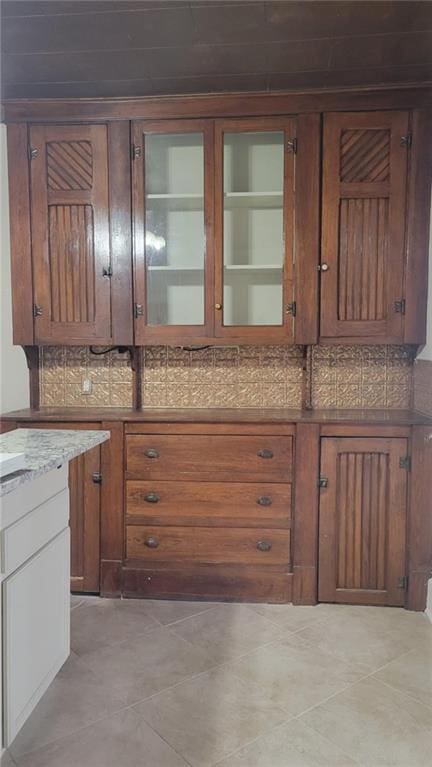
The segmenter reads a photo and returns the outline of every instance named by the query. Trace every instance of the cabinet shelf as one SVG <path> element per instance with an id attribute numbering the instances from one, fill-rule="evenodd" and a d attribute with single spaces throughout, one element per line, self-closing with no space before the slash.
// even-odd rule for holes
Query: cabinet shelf
<path id="1" fill-rule="evenodd" d="M 187 193 L 181 193 L 177 194 L 146 194 L 147 207 L 164 207 L 173 210 L 202 210 L 204 205 L 204 198 L 203 194 Z"/>
<path id="2" fill-rule="evenodd" d="M 275 271 L 282 271 L 283 267 L 283 264 L 278 265 L 274 264 L 268 265 L 255 265 L 241 264 L 233 265 L 229 264 L 224 266 L 225 271 Z"/>
<path id="3" fill-rule="evenodd" d="M 186 266 L 157 265 L 149 266 L 148 265 L 147 270 L 150 271 L 167 272 L 190 271 L 204 271 L 204 267 Z"/>
<path id="4" fill-rule="evenodd" d="M 225 209 L 238 208 L 280 208 L 283 204 L 283 193 L 276 191 L 270 191 L 266 192 L 224 192 L 224 201 Z"/>

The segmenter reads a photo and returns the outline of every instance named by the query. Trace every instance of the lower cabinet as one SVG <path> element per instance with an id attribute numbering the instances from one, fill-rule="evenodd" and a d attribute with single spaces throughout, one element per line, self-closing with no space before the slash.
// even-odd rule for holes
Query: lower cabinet
<path id="1" fill-rule="evenodd" d="M 100 586 L 100 533 L 101 511 L 101 447 L 99 446 L 74 459 L 69 464 L 71 550 L 71 591 L 86 593 L 98 593 Z M 76 429 L 84 429 L 99 430 L 100 423 L 38 422 L 18 424 L 23 428 Z"/>
<path id="2" fill-rule="evenodd" d="M 321 440 L 321 463 L 319 524 L 318 601 L 325 602 L 386 605 L 404 605 L 406 590 L 406 543 L 408 475 L 406 461 L 408 443 L 407 439 L 393 438 L 328 437 Z"/>

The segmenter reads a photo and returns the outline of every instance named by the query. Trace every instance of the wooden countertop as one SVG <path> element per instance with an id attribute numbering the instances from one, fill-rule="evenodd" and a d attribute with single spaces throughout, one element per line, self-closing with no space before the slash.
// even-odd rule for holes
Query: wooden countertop
<path id="1" fill-rule="evenodd" d="M 24 409 L 7 413 L 0 417 L 4 421 L 63 422 L 119 421 L 128 422 L 168 422 L 189 423 L 193 422 L 212 423 L 295 423 L 299 422 L 310 423 L 335 423 L 380 424 L 408 426 L 417 425 L 432 425 L 432 418 L 412 410 L 315 410 L 307 411 L 279 408 L 269 409 L 147 409 L 140 411 L 127 408 L 43 408 L 39 410 Z"/>

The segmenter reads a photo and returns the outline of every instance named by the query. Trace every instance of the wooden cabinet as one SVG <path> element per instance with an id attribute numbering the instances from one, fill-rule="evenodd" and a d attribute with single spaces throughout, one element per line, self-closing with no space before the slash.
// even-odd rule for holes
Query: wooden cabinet
<path id="1" fill-rule="evenodd" d="M 403 342 L 404 336 L 405 292 L 404 288 L 405 242 L 407 217 L 407 171 L 410 140 L 409 129 L 409 116 L 407 112 L 373 112 L 365 113 L 327 114 L 324 118 L 323 149 L 321 284 L 321 338 L 378 341 L 382 343 Z"/>
<path id="2" fill-rule="evenodd" d="M 327 437 L 321 440 L 321 480 L 319 522 L 319 576 L 318 599 L 324 602 L 388 605 L 404 605 L 406 595 L 406 544 L 408 475 L 406 463 L 408 447 L 408 440 L 396 438 Z"/>
<path id="3" fill-rule="evenodd" d="M 101 447 L 97 446 L 69 462 L 69 490 L 71 542 L 71 590 L 78 592 L 99 592 L 100 578 L 100 534 L 101 512 Z M 68 422 L 56 423 L 33 422 L 17 424 L 24 428 L 75 429 L 100 429 L 100 423 L 72 423 Z"/>

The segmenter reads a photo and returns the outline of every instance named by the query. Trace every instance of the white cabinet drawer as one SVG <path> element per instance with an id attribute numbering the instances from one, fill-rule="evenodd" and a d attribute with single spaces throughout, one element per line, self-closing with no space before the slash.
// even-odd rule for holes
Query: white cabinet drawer
<path id="1" fill-rule="evenodd" d="M 3 583 L 3 639 L 4 661 L 3 675 L 4 727 L 4 744 L 8 747 L 69 655 L 70 647 L 70 607 L 69 584 L 70 556 L 70 534 L 67 528 L 8 578 Z"/>
<path id="2" fill-rule="evenodd" d="M 4 529 L 61 491 L 68 488 L 68 463 L 66 462 L 59 467 L 52 470 L 28 483 L 22 485 L 12 492 L 2 497 L 0 507 L 0 529 Z"/>
<path id="3" fill-rule="evenodd" d="M 68 526 L 69 514 L 69 491 L 65 489 L 28 513 L 17 522 L 1 532 L 1 572 L 7 576 L 13 572 L 60 532 Z"/>

